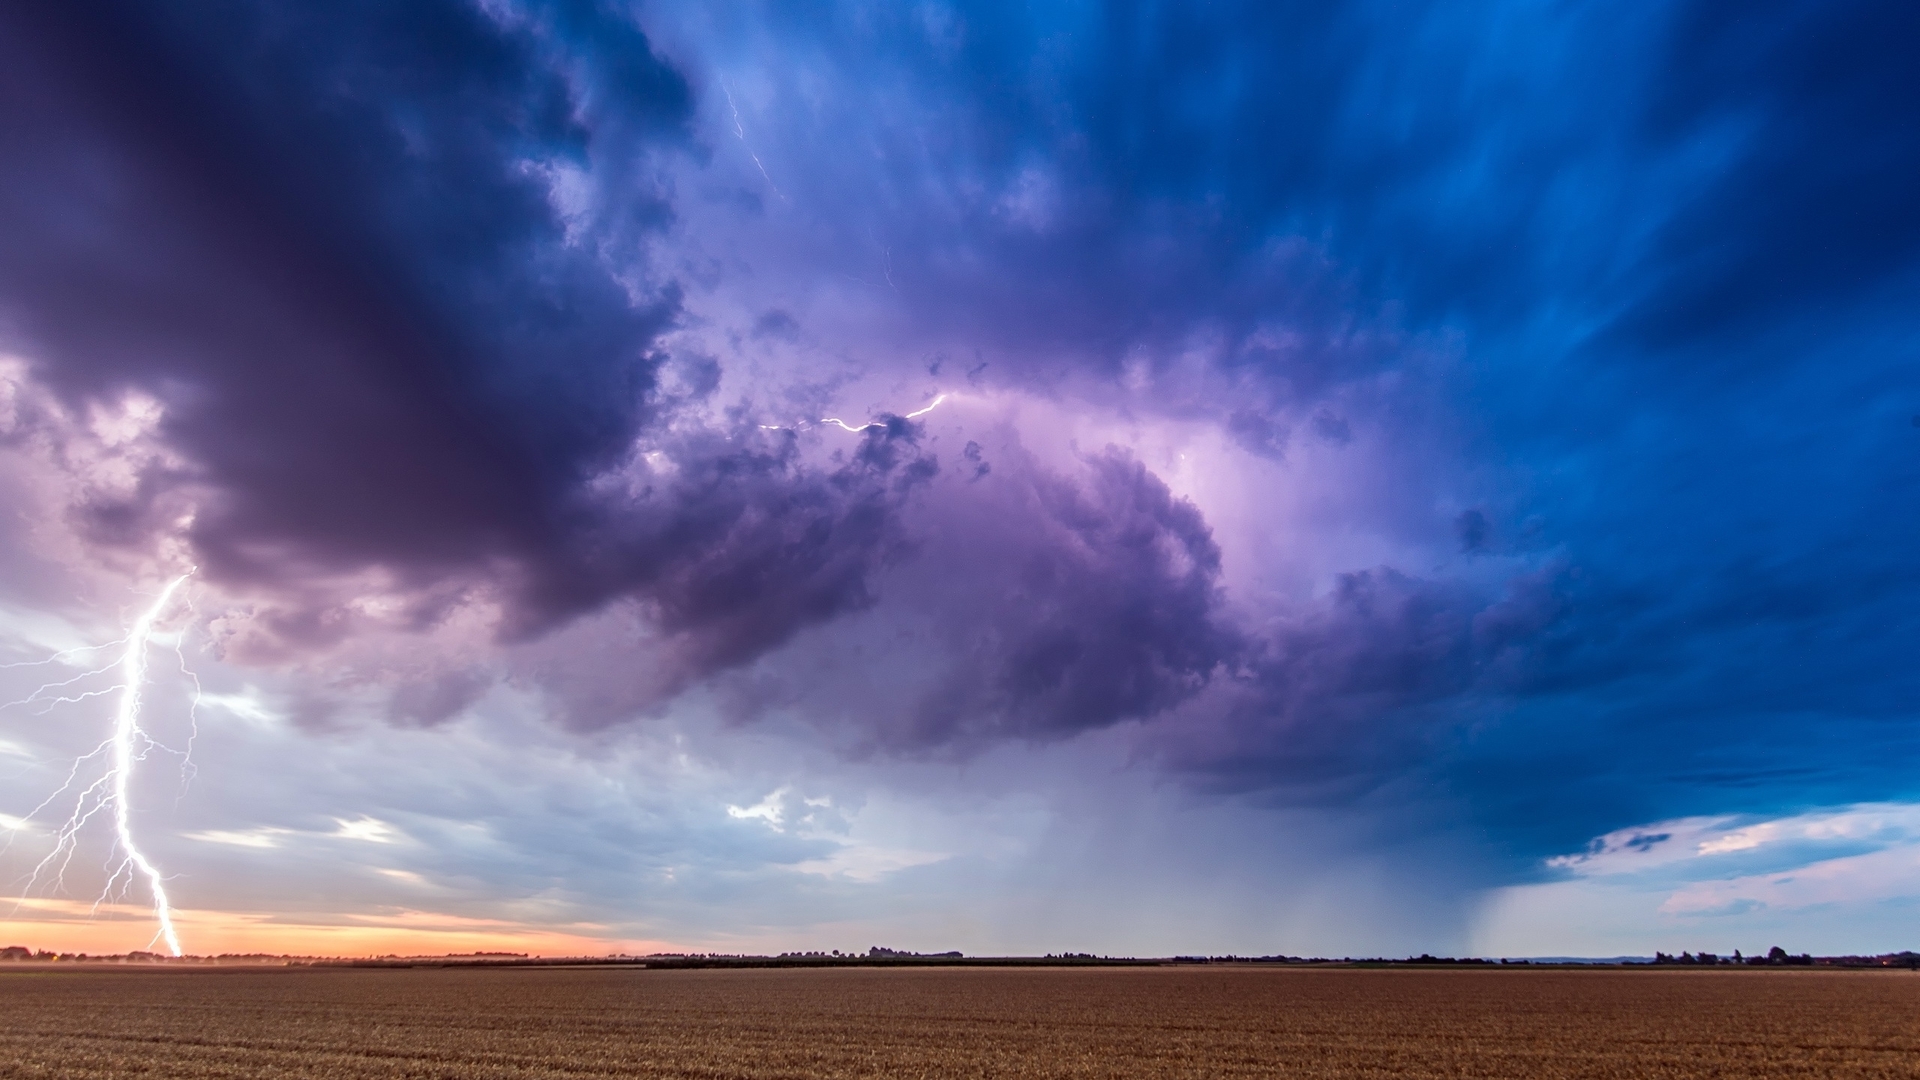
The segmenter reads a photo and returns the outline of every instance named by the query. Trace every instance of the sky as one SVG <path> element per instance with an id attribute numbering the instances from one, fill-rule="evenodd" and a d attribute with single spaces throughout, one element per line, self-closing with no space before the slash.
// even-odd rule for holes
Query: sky
<path id="1" fill-rule="evenodd" d="M 1873 2 L 860 3 L 205 0 L 184 4 L 75 0 L 0 13 L 0 638 L 0 944 L 98 952 L 157 947 L 155 897 L 126 839 L 161 879 L 187 953 L 926 951 L 1490 956 L 1889 951 L 1920 943 L 1920 591 L 1919 192 L 1920 8 Z M 133 640 L 147 663 L 124 770 L 113 755 Z"/>

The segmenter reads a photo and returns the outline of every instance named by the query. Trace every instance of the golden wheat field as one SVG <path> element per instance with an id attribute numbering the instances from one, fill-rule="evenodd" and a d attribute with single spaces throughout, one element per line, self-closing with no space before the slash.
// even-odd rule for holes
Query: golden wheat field
<path id="1" fill-rule="evenodd" d="M 309 1077 L 466 1078 L 622 1076 L 796 1078 L 887 1077 L 1920 1077 L 1920 977 L 1907 972 L 1374 970 L 1172 967 L 1127 969 L 817 969 L 648 971 L 639 969 L 110 971 L 24 970 L 0 974 L 0 1077 Z"/>

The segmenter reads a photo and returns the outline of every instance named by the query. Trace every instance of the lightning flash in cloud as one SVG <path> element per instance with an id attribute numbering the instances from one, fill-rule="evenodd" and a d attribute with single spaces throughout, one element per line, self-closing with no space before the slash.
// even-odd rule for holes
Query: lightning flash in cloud
<path id="1" fill-rule="evenodd" d="M 884 428 L 887 421 L 876 421 L 858 425 L 852 425 L 839 418 L 827 417 L 816 422 L 823 425 L 833 425 L 851 433 L 859 433 L 872 429 Z M 932 411 L 952 395 L 943 392 L 935 397 L 933 401 L 922 408 L 903 415 L 902 419 L 915 419 Z M 764 430 L 790 430 L 786 425 L 762 424 L 758 426 Z M 808 426 L 804 421 L 798 427 Z"/>
<path id="2" fill-rule="evenodd" d="M 735 133 L 774 194 L 784 202 L 790 201 L 772 180 L 765 166 L 747 141 L 739 112 L 729 86 L 722 80 L 721 86 L 731 112 Z"/>
<path id="3" fill-rule="evenodd" d="M 137 618 L 124 638 L 99 648 L 125 647 L 117 662 L 57 684 L 45 685 L 17 705 L 43 700 L 50 704 L 75 703 L 110 694 L 117 695 L 112 730 L 107 740 L 75 761 L 65 784 L 31 813 L 29 819 L 64 793 L 74 790 L 86 762 L 105 757 L 108 770 L 79 790 L 71 813 L 57 830 L 54 848 L 37 864 L 28 882 L 28 891 L 49 871 L 59 881 L 76 851 L 81 830 L 98 815 L 107 814 L 112 822 L 119 861 L 113 864 L 99 902 L 104 902 L 144 878 L 150 892 L 157 925 L 154 941 L 164 940 L 171 954 L 178 957 L 182 952 L 162 874 L 137 844 L 131 824 L 129 788 L 134 767 L 150 749 L 163 748 L 140 725 L 143 692 L 148 684 L 149 643 L 156 624 L 193 571 L 189 571 L 169 581 L 149 606 Z M 117 669 L 118 682 L 105 689 L 53 696 L 48 693 Z"/>
<path id="4" fill-rule="evenodd" d="M 872 429 L 886 427 L 885 423 L 876 421 L 857 426 L 850 425 L 839 418 L 822 418 L 820 423 L 836 425 L 847 431 L 857 433 Z M 915 419 L 930 412 L 946 400 L 949 395 L 943 392 L 926 406 L 918 410 L 904 415 L 903 419 Z"/>

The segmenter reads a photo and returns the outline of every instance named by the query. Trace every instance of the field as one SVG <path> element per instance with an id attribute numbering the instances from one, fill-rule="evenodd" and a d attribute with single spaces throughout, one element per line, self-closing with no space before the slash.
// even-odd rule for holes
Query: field
<path id="1" fill-rule="evenodd" d="M 217 971 L 19 969 L 0 973 L 0 1077 L 274 1077 L 489 1078 L 520 1077 L 1613 1077 L 1920 1077 L 1920 977 L 1907 972 L 1542 970 L 1385 970 L 1183 967 L 1123 969 L 850 969 L 646 971 L 634 969 L 404 970 L 292 969 Z"/>

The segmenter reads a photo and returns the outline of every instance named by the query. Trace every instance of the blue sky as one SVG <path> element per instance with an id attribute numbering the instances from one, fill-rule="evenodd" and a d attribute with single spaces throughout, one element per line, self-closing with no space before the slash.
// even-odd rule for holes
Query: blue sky
<path id="1" fill-rule="evenodd" d="M 0 644 L 10 707 L 0 713 L 14 936 L 138 946 L 152 917 L 137 886 L 89 917 L 115 838 L 87 833 L 67 882 L 34 877 L 76 788 L 36 811 L 108 729 L 112 678 L 92 662 L 165 582 L 194 571 L 157 637 L 199 681 L 158 662 L 142 723 L 193 757 L 146 756 L 128 800 L 194 944 L 347 950 L 510 943 L 545 952 L 653 947 L 1529 954 L 1899 949 L 1914 900 L 1915 525 L 1920 446 L 1912 298 L 1920 267 L 1912 13 L 1894 4 L 1091 5 L 462 3 L 297 5 L 238 0 L 182 6 L 87 2 L 0 20 L 0 230 L 0 492 Z M 62 703 L 34 690 L 72 677 L 101 695 Z"/>

